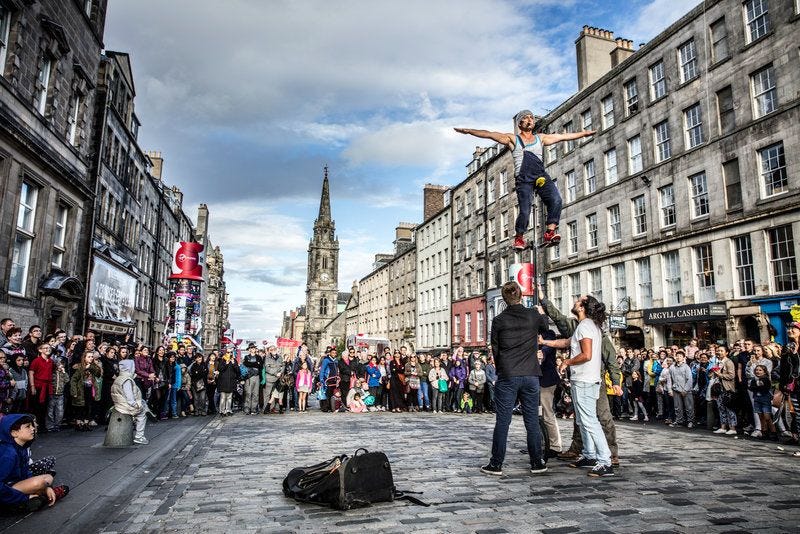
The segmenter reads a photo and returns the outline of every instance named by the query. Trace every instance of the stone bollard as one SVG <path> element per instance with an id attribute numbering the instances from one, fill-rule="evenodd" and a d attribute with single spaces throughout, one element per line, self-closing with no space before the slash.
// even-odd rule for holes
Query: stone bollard
<path id="1" fill-rule="evenodd" d="M 133 446 L 134 425 L 132 416 L 126 414 L 122 414 L 113 409 L 110 413 L 109 422 L 107 429 L 103 446 L 108 447 L 128 447 Z"/>

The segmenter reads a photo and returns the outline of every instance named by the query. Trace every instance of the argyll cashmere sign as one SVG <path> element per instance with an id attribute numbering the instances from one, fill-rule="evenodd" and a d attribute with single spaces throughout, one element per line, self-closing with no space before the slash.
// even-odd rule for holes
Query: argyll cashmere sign
<path id="1" fill-rule="evenodd" d="M 697 304 L 664 308 L 659 308 L 647 309 L 643 311 L 644 324 L 656 324 L 677 323 L 718 320 L 723 319 L 727 316 L 727 309 L 724 303 L 704 303 L 702 304 Z"/>

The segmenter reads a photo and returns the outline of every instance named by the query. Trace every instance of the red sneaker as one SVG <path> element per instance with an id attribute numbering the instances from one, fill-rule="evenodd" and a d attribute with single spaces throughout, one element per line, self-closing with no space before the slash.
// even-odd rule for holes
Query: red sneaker
<path id="1" fill-rule="evenodd" d="M 558 244 L 561 239 L 560 233 L 559 235 L 556 230 L 549 230 L 549 229 L 543 233 L 543 244 L 546 246 L 550 246 Z"/>
<path id="2" fill-rule="evenodd" d="M 526 243 L 523 236 L 521 235 L 516 235 L 512 246 L 515 249 L 520 250 L 524 250 L 526 246 Z"/>
<path id="3" fill-rule="evenodd" d="M 66 496 L 69 492 L 69 486 L 64 485 L 60 485 L 52 488 L 54 492 L 56 497 L 56 501 L 60 500 Z"/>

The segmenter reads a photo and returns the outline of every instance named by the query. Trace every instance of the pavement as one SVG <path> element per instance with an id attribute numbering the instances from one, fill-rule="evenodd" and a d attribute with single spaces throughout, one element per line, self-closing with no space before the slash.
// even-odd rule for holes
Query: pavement
<path id="1" fill-rule="evenodd" d="M 798 447 L 778 447 L 773 443 L 714 435 L 704 430 L 671 429 L 659 424 L 618 423 L 621 464 L 613 478 L 593 479 L 557 460 L 549 461 L 547 474 L 530 475 L 527 456 L 515 452 L 525 444 L 522 418 L 514 417 L 503 477 L 480 474 L 479 466 L 487 462 L 494 419 L 489 415 L 431 414 L 325 414 L 315 411 L 299 414 L 198 418 L 155 425 L 152 430 L 165 429 L 148 447 L 122 451 L 92 450 L 90 465 L 108 465 L 123 489 L 116 491 L 106 475 L 104 488 L 95 487 L 90 475 L 57 507 L 30 516 L 7 531 L 48 533 L 54 516 L 65 520 L 58 532 L 102 532 L 108 534 L 170 532 L 475 532 L 480 533 L 529 532 L 796 532 L 800 521 L 800 458 L 790 456 Z M 398 489 L 424 492 L 419 497 L 432 505 L 427 508 L 402 501 L 343 512 L 284 498 L 281 481 L 292 467 L 316 463 L 342 453 L 350 454 L 359 447 L 387 452 Z M 98 497 L 77 511 L 67 506 L 94 493 Z M 563 435 L 571 435 L 571 421 L 559 421 Z"/>

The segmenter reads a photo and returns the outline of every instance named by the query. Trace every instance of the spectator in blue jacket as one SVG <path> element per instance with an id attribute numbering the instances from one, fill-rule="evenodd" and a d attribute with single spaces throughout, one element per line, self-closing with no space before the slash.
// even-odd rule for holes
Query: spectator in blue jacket
<path id="1" fill-rule="evenodd" d="M 53 486 L 53 474 L 34 475 L 30 468 L 30 446 L 36 435 L 36 423 L 32 416 L 25 414 L 11 414 L 0 419 L 0 505 L 13 513 L 27 513 L 38 510 L 46 505 L 52 506 L 59 499 L 64 497 L 70 491 L 67 486 Z"/>
<path id="2" fill-rule="evenodd" d="M 339 369 L 335 345 L 327 348 L 327 353 L 320 365 L 319 382 L 320 380 L 320 388 L 325 389 L 325 399 L 320 399 L 320 407 L 323 412 L 332 412 L 335 408 L 332 398 L 338 383 Z"/>

